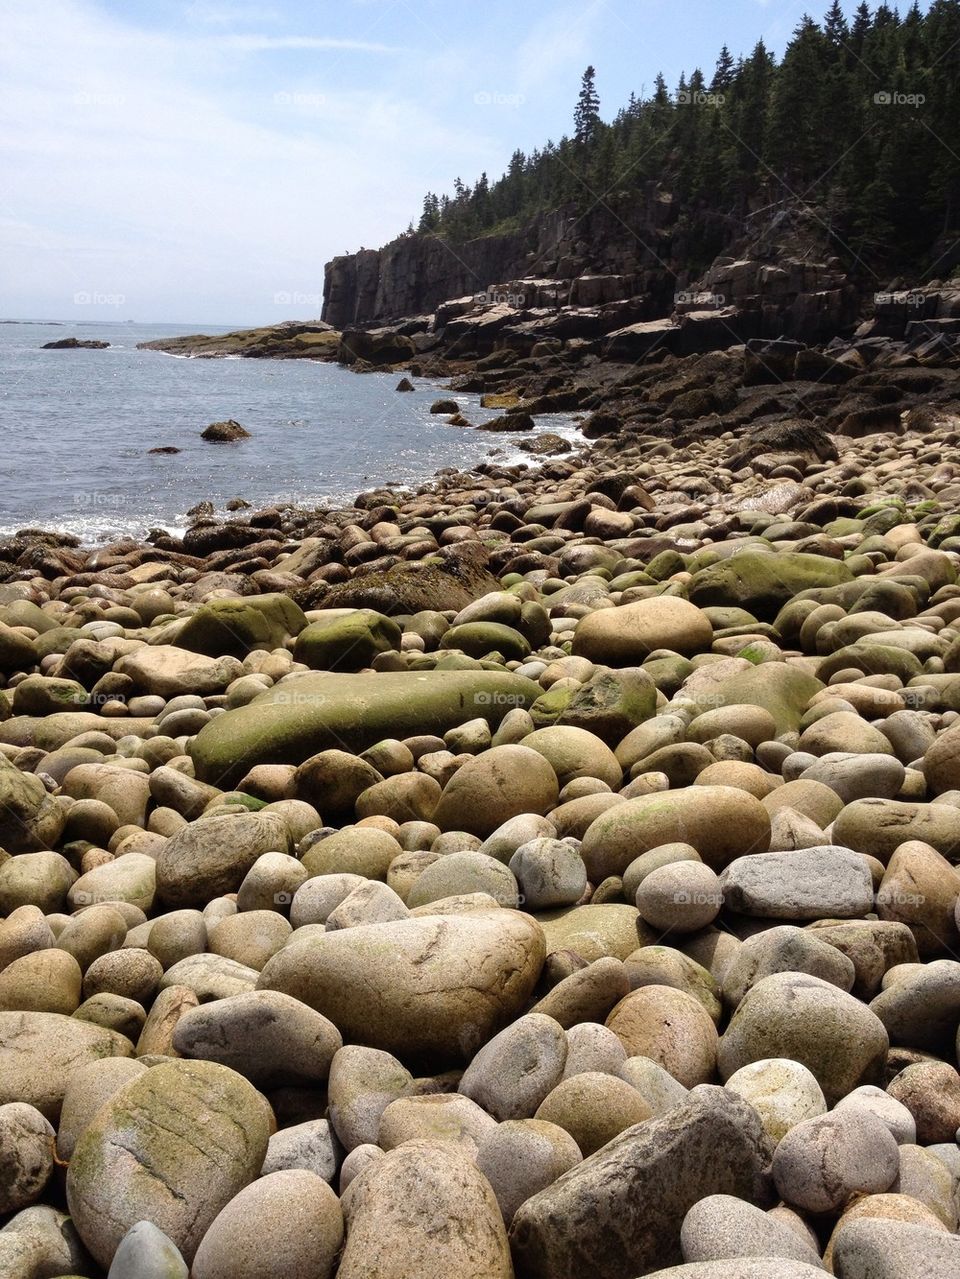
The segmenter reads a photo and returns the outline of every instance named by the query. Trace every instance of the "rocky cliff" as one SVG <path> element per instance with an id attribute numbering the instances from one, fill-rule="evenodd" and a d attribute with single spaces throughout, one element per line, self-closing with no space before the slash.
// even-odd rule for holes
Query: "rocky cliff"
<path id="1" fill-rule="evenodd" d="M 664 305 L 673 297 L 677 278 L 688 280 L 711 261 L 729 235 L 717 221 L 680 219 L 674 198 L 651 183 L 642 198 L 623 208 L 600 206 L 581 218 L 571 209 L 553 210 L 514 230 L 454 244 L 433 235 L 403 235 L 382 248 L 336 257 L 325 268 L 323 320 L 340 329 L 359 324 L 374 324 L 433 312 L 446 300 L 485 293 L 494 284 L 524 278 L 558 278 L 568 282 L 567 294 L 581 275 L 607 274 L 628 277 L 631 292 L 662 294 Z M 558 304 L 567 305 L 571 299 L 563 295 Z"/>

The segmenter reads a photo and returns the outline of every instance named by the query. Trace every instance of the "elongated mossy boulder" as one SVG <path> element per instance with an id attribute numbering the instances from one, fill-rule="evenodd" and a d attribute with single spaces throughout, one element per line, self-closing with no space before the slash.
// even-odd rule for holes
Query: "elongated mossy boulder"
<path id="1" fill-rule="evenodd" d="M 745 550 L 696 573 L 690 585 L 690 600 L 700 607 L 742 607 L 762 620 L 773 620 L 781 606 L 802 591 L 818 588 L 831 588 L 853 580 L 854 575 L 843 562 L 819 555 L 797 552 L 760 552 Z"/>
<path id="2" fill-rule="evenodd" d="M 357 753 L 387 737 L 403 738 L 415 734 L 441 734 L 474 718 L 484 717 L 494 729 L 513 707 L 529 707 L 541 691 L 537 683 L 512 673 L 480 670 L 364 674 L 318 673 L 282 682 L 244 707 L 219 715 L 202 729 L 189 747 L 199 779 L 216 779 L 221 788 L 233 785 L 256 763 L 300 763 L 319 751 L 336 748 Z"/>

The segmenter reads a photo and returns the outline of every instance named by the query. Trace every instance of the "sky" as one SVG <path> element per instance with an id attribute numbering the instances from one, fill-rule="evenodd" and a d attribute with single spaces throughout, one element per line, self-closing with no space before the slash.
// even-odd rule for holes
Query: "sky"
<path id="1" fill-rule="evenodd" d="M 659 70 L 671 86 L 698 65 L 709 75 L 724 41 L 736 57 L 762 39 L 778 57 L 805 11 L 821 16 L 823 0 L 563 0 L 0 0 L 0 317 L 253 325 L 320 316 L 324 262 L 337 254 L 386 243 L 418 217 L 425 191 L 450 191 L 455 177 L 499 176 L 516 147 L 528 151 L 569 131 L 582 71 L 593 63 L 603 118 L 611 118 L 632 92 L 649 91 Z"/>

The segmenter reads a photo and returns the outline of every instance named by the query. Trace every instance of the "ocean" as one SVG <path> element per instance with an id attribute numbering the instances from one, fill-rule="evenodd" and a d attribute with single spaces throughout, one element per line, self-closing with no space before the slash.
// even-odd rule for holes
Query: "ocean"
<path id="1" fill-rule="evenodd" d="M 139 342 L 194 332 L 220 333 L 228 328 L 185 324 L 0 322 L 0 534 L 35 526 L 71 532 L 90 545 L 159 527 L 182 532 L 191 506 L 208 499 L 219 512 L 236 496 L 259 508 L 286 501 L 310 507 L 348 504 L 359 491 L 378 486 L 417 486 L 443 467 L 471 468 L 499 450 L 498 461 L 536 463 L 515 448 L 516 437 L 455 428 L 428 410 L 438 397 L 454 398 L 469 421 L 481 422 L 498 414 L 479 409 L 479 395 L 444 392 L 442 384 L 415 378 L 415 393 L 397 393 L 398 373 L 354 374 L 333 364 L 286 360 L 185 358 L 136 349 Z M 199 437 L 209 422 L 235 418 L 252 433 L 250 438 L 234 444 L 210 444 Z M 110 342 L 106 350 L 41 350 L 43 343 L 73 336 Z M 579 436 L 571 415 L 538 418 L 538 426 L 574 440 Z M 176 455 L 150 455 L 149 450 L 164 445 L 182 450 Z"/>

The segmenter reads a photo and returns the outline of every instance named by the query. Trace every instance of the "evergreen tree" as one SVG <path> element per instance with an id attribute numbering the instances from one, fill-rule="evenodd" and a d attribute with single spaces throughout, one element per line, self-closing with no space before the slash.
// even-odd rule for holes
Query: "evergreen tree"
<path id="1" fill-rule="evenodd" d="M 718 57 L 712 82 L 710 88 L 711 93 L 723 93 L 730 87 L 734 80 L 735 66 L 734 61 L 726 44 L 724 44 Z"/>
<path id="2" fill-rule="evenodd" d="M 595 68 L 591 65 L 586 68 L 582 77 L 580 90 L 574 114 L 574 130 L 576 143 L 591 144 L 596 137 L 600 121 L 599 110 L 599 98 L 595 86 Z"/>

